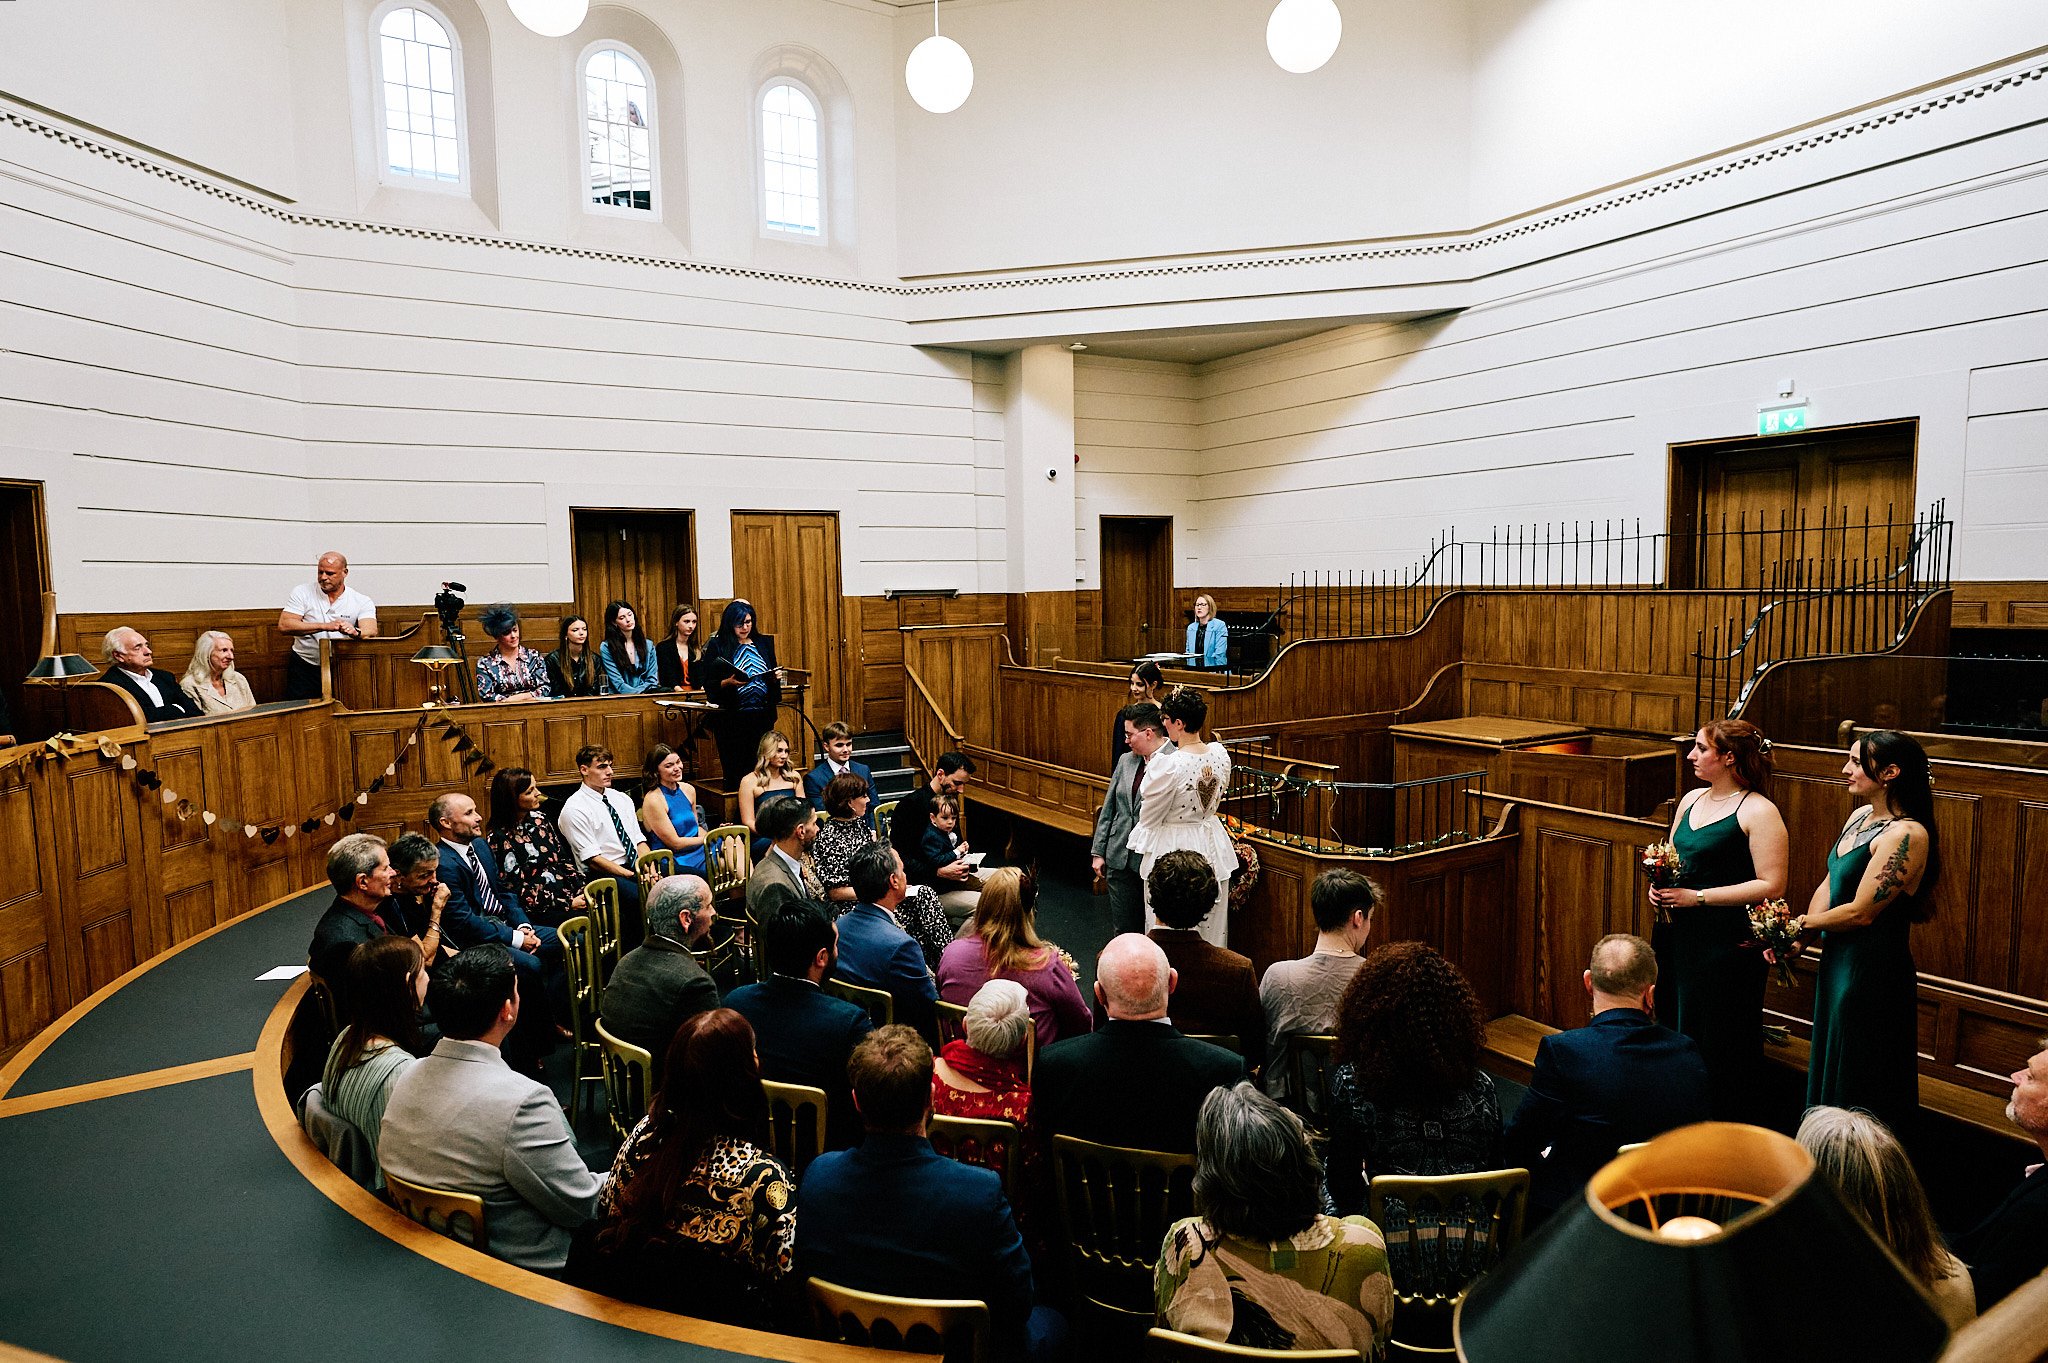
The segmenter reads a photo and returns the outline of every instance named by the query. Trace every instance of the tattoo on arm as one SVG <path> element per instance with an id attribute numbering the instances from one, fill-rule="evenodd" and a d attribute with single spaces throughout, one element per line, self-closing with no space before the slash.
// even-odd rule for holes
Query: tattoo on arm
<path id="1" fill-rule="evenodd" d="M 1911 838 L 1909 832 L 1903 834 L 1900 843 L 1881 869 L 1874 895 L 1874 904 L 1883 904 L 1902 888 L 1907 877 L 1907 868 Z"/>

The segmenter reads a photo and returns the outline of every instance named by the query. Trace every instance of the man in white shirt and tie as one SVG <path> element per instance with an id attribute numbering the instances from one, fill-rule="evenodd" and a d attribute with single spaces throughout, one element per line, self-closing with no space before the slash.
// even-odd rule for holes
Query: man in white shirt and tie
<path id="1" fill-rule="evenodd" d="M 633 803 L 626 795 L 613 789 L 614 763 L 611 751 L 602 745 L 590 744 L 577 751 L 576 760 L 582 784 L 565 802 L 557 822 L 559 829 L 590 878 L 611 877 L 618 883 L 621 949 L 629 950 L 639 945 L 643 935 L 641 889 L 635 869 L 636 858 L 647 850 L 647 839 L 639 823 Z"/>

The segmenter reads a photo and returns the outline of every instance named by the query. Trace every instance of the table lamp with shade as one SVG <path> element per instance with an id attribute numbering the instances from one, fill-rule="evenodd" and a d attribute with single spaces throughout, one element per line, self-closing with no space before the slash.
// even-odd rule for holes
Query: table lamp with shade
<path id="1" fill-rule="evenodd" d="M 445 670 L 461 661 L 455 650 L 445 644 L 427 644 L 410 657 L 410 661 L 428 669 L 432 677 L 431 704 L 440 705 L 445 703 Z"/>
<path id="2" fill-rule="evenodd" d="M 1467 1292 L 1455 1315 L 1456 1353 L 1470 1363 L 1703 1362 L 1756 1363 L 1849 1359 L 1912 1363 L 1938 1358 L 1948 1341 L 1948 1329 L 1925 1290 L 1839 1197 L 1800 1144 L 1778 1133 L 1736 1123 L 1702 1123 L 1678 1129 L 1614 1159 L 1590 1179 L 1586 1191 Z"/>

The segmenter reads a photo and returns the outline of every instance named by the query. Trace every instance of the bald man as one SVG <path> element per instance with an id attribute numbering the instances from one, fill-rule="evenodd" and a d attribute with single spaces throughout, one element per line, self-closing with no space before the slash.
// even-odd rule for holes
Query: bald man
<path id="1" fill-rule="evenodd" d="M 198 716 L 199 708 L 180 688 L 177 678 L 170 672 L 154 667 L 153 651 L 146 637 L 130 627 L 118 627 L 103 637 L 102 654 L 107 666 L 101 680 L 119 687 L 128 693 L 141 708 L 146 724 Z"/>
<path id="2" fill-rule="evenodd" d="M 287 664 L 286 699 L 320 699 L 319 639 L 359 639 L 375 637 L 378 632 L 375 605 L 366 595 L 347 586 L 349 567 L 346 557 L 330 550 L 316 561 L 316 581 L 294 587 L 280 615 L 276 629 L 294 640 Z"/>
<path id="3" fill-rule="evenodd" d="M 1235 1084 L 1247 1076 L 1242 1058 L 1234 1052 L 1186 1037 L 1168 1021 L 1168 1003 L 1177 978 L 1160 946 L 1144 935 L 1129 933 L 1114 937 L 1098 958 L 1095 994 L 1108 1020 L 1095 1032 L 1056 1043 L 1039 1056 L 1033 1078 L 1031 1124 L 1043 1139 L 1062 1133 L 1103 1144 L 1184 1153 L 1195 1151 L 1195 1119 L 1202 1102 L 1213 1088 Z"/>

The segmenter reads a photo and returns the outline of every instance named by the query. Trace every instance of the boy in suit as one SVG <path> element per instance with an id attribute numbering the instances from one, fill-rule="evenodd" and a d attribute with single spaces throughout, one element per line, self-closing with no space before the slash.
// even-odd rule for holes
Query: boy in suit
<path id="1" fill-rule="evenodd" d="M 853 744 L 850 727 L 842 721 L 835 721 L 821 729 L 824 757 L 805 777 L 806 795 L 814 809 L 824 810 L 824 790 L 836 774 L 850 773 L 860 777 L 867 785 L 870 808 L 881 802 L 869 766 L 852 760 Z"/>

